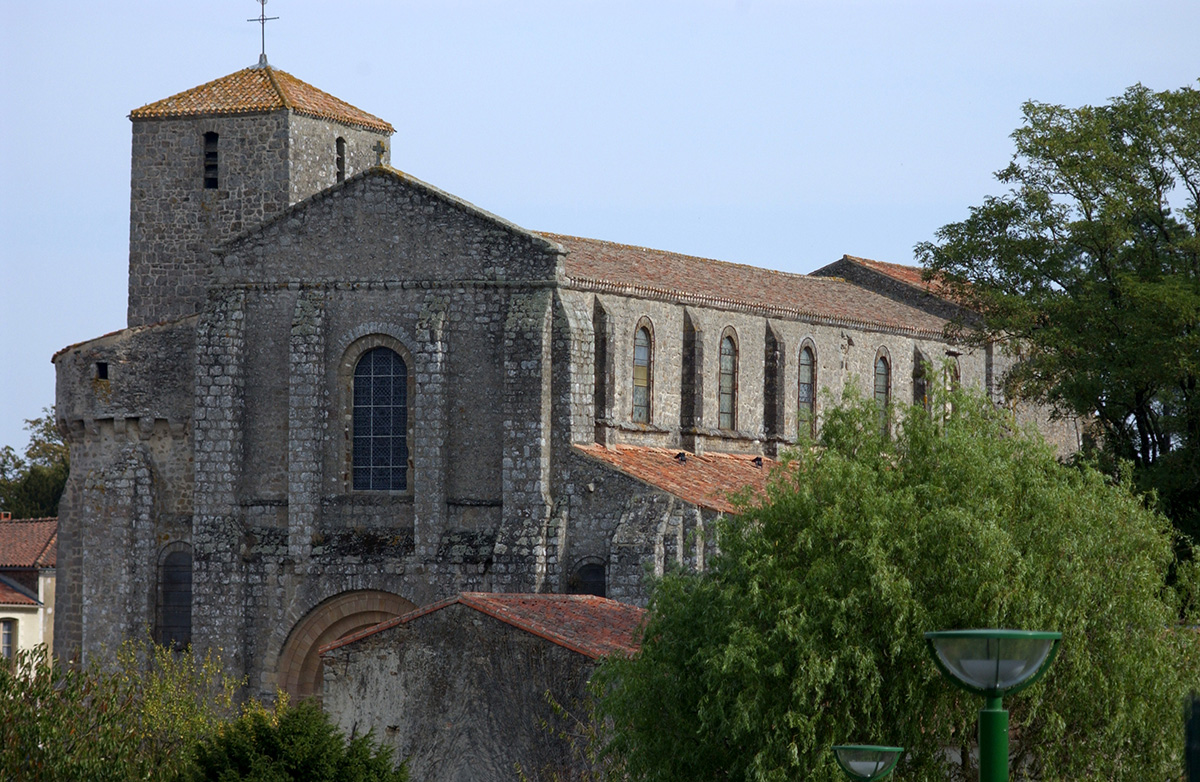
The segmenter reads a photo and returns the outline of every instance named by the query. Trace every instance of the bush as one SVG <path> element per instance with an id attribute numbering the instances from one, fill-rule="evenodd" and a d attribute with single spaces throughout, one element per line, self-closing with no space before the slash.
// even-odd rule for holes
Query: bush
<path id="1" fill-rule="evenodd" d="M 370 734 L 346 740 L 321 709 L 311 701 L 305 701 L 294 707 L 288 705 L 286 697 L 281 694 L 274 708 L 269 710 L 254 702 L 236 721 L 224 726 L 214 735 L 201 742 L 196 753 L 196 763 L 190 777 L 193 782 L 381 782 L 404 782 L 408 777 L 405 766 L 395 767 L 390 747 L 375 744 Z"/>
<path id="2" fill-rule="evenodd" d="M 236 683 L 225 678 L 217 661 L 209 656 L 199 661 L 189 653 L 175 653 L 151 643 L 130 641 L 123 645 L 108 668 L 96 664 L 81 669 L 62 664 L 52 665 L 44 646 L 18 653 L 13 660 L 0 665 L 0 779 L 26 782 L 158 780 L 172 780 L 190 767 L 193 746 L 235 713 L 233 699 Z"/>

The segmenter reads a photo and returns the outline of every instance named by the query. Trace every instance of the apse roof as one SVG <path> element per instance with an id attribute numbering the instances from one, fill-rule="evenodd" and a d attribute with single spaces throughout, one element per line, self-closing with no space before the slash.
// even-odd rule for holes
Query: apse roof
<path id="1" fill-rule="evenodd" d="M 645 613 L 643 608 L 596 596 L 577 595 L 465 592 L 459 595 L 430 605 L 348 636 L 321 648 L 322 654 L 456 604 L 461 604 L 595 660 L 614 653 L 632 656 L 640 647 L 640 632 Z"/>
<path id="2" fill-rule="evenodd" d="M 395 131 L 391 124 L 349 104 L 285 72 L 263 64 L 239 71 L 133 110 L 129 116 L 133 119 L 143 119 L 263 113 L 287 108 L 298 114 L 334 121 L 342 124 L 390 134 Z"/>

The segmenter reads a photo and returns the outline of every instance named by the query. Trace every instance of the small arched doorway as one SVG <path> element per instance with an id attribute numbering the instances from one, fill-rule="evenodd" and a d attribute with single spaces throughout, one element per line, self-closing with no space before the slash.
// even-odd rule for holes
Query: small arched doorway
<path id="1" fill-rule="evenodd" d="M 416 609 L 415 604 L 392 593 L 375 590 L 360 590 L 339 594 L 320 603 L 305 615 L 292 629 L 283 645 L 280 657 L 278 682 L 281 689 L 288 693 L 294 701 L 309 697 L 322 698 L 322 665 L 318 650 L 323 646 L 358 631 Z"/>

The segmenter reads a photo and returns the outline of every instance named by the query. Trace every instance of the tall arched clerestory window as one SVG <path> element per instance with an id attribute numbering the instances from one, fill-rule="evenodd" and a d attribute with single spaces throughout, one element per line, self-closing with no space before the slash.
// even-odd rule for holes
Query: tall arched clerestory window
<path id="1" fill-rule="evenodd" d="M 192 612 L 192 574 L 193 564 L 191 546 L 185 543 L 175 543 L 164 550 L 159 562 L 158 575 L 157 613 L 155 627 L 155 639 L 158 644 L 173 649 L 183 649 L 191 643 Z"/>
<path id="2" fill-rule="evenodd" d="M 929 386 L 929 372 L 928 361 L 918 349 L 914 354 L 912 386 L 913 390 L 913 405 L 930 411 Z"/>
<path id="3" fill-rule="evenodd" d="M 653 348 L 653 342 L 650 327 L 644 319 L 637 327 L 634 337 L 634 351 L 632 385 L 632 419 L 633 423 L 649 424 L 651 419 Z"/>
<path id="4" fill-rule="evenodd" d="M 375 347 L 363 353 L 355 366 L 353 381 L 352 483 L 354 490 L 375 491 L 402 491 L 407 489 L 408 467 L 408 375 L 406 364 L 400 355 L 387 347 Z"/>
<path id="5" fill-rule="evenodd" d="M 730 330 L 722 337 L 720 345 L 718 389 L 718 423 L 721 430 L 732 431 L 736 429 L 738 351 L 734 334 Z"/>
<path id="6" fill-rule="evenodd" d="M 886 353 L 882 351 L 877 355 L 874 370 L 874 399 L 878 408 L 880 429 L 884 437 L 889 436 L 889 428 L 890 387 L 891 371 L 890 363 Z"/>
<path id="7" fill-rule="evenodd" d="M 335 141 L 335 160 L 336 182 L 340 183 L 345 180 L 346 170 L 346 144 L 345 139 L 341 137 L 337 137 Z"/>
<path id="8" fill-rule="evenodd" d="M 811 346 L 806 345 L 801 348 L 798 365 L 798 417 L 800 430 L 810 436 L 815 435 L 815 411 L 816 369 L 815 354 Z"/>

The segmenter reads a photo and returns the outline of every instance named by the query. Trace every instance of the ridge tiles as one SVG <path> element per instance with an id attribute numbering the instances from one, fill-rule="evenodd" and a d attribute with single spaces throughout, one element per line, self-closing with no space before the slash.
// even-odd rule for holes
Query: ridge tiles
<path id="1" fill-rule="evenodd" d="M 394 133 L 394 128 L 390 123 L 349 104 L 285 72 L 267 65 L 247 68 L 133 110 L 130 119 L 167 118 L 213 115 L 232 115 L 289 109 L 296 113 L 388 134 Z"/>

